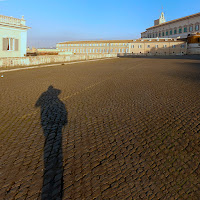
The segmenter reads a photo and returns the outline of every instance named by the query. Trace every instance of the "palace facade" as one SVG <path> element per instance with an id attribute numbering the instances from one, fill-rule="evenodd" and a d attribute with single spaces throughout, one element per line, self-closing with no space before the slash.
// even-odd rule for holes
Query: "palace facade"
<path id="1" fill-rule="evenodd" d="M 187 38 L 189 34 L 192 34 L 200 31 L 200 12 L 195 14 L 187 16 L 181 18 L 166 22 L 166 21 L 164 17 L 164 13 L 161 13 L 161 17 L 157 20 L 154 21 L 154 26 L 151 27 L 146 29 L 146 31 L 141 33 L 141 38 L 179 38 Z"/>
<path id="2" fill-rule="evenodd" d="M 131 42 L 130 45 L 129 52 L 134 55 L 183 55 L 187 53 L 187 44 L 185 41 L 179 40 L 172 38 L 161 39 L 157 38 L 151 39 L 146 39 L 142 38 L 140 39 L 134 40 L 132 44 Z"/>

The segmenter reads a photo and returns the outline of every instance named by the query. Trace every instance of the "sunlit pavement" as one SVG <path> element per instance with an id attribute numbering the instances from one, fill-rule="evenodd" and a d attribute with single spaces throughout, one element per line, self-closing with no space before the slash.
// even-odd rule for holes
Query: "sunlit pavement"
<path id="1" fill-rule="evenodd" d="M 75 63 L 71 65 L 60 65 L 42 68 L 3 73 L 0 83 L 0 199 L 86 199 L 190 199 L 194 200 L 199 199 L 200 149 L 199 145 L 200 131 L 200 60 L 184 59 L 169 59 L 121 58 L 93 62 Z"/>

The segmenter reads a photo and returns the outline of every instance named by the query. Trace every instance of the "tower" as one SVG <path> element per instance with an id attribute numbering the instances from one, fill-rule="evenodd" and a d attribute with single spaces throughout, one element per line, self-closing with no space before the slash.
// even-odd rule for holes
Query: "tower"
<path id="1" fill-rule="evenodd" d="M 160 17 L 158 18 L 160 19 L 154 20 L 154 26 L 158 25 L 162 23 L 166 22 L 164 15 L 164 12 L 162 12 Z"/>
<path id="2" fill-rule="evenodd" d="M 164 13 L 162 12 L 160 17 L 159 18 L 159 24 L 166 22 L 164 15 Z"/>

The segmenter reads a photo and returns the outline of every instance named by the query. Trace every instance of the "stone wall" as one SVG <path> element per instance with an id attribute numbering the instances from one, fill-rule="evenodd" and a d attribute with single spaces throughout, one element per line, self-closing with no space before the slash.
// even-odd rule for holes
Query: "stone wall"
<path id="1" fill-rule="evenodd" d="M 117 54 L 98 54 L 94 55 L 90 54 L 92 55 L 58 55 L 40 56 L 34 56 L 19 58 L 0 58 L 0 67 L 6 67 L 23 66 L 27 66 L 44 64 L 53 63 L 65 62 L 82 60 L 97 59 L 115 57 L 117 57 Z"/>

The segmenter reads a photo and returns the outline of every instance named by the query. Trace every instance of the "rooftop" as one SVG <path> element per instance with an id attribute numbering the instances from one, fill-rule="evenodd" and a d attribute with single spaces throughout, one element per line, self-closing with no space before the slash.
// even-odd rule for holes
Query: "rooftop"
<path id="1" fill-rule="evenodd" d="M 24 16 L 23 15 L 21 19 L 20 19 L 12 17 L 1 15 L 0 16 L 0 25 L 11 26 L 23 28 L 29 29 L 31 27 L 28 27 L 24 24 L 26 24 L 26 20 L 24 20 Z"/>
<path id="2" fill-rule="evenodd" d="M 134 41 L 132 40 L 92 40 L 88 41 L 69 41 L 57 43 L 60 44 L 79 44 L 94 43 L 130 43 Z"/>

